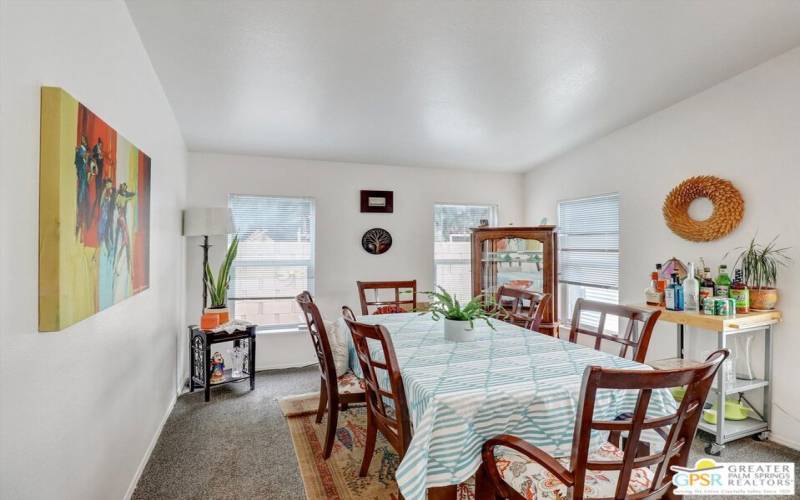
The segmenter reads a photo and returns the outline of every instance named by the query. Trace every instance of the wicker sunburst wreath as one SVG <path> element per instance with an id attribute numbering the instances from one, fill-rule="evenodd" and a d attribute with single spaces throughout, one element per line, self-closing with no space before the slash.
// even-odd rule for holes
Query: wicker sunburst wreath
<path id="1" fill-rule="evenodd" d="M 672 189 L 666 198 L 663 205 L 663 214 L 668 226 L 674 233 L 683 238 L 692 241 L 710 241 L 718 239 L 726 235 L 735 229 L 741 221 L 744 213 L 744 200 L 741 194 L 730 181 L 714 176 L 696 176 L 685 180 Z M 688 210 L 691 203 L 697 198 L 708 198 L 713 204 L 713 213 L 708 219 L 700 221 L 693 219 L 689 216 Z"/>

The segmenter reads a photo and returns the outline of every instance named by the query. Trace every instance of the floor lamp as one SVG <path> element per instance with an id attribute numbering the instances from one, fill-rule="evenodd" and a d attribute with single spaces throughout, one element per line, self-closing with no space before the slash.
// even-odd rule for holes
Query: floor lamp
<path id="1" fill-rule="evenodd" d="M 209 236 L 227 235 L 235 232 L 231 209 L 223 207 L 198 207 L 194 208 L 189 208 L 184 211 L 183 224 L 183 235 L 189 237 L 203 236 L 203 244 L 199 246 L 203 249 L 203 271 L 201 284 L 203 284 L 203 312 L 204 314 L 207 306 L 208 294 L 205 284 L 205 271 L 208 260 L 208 253 L 211 246 L 208 241 Z"/>

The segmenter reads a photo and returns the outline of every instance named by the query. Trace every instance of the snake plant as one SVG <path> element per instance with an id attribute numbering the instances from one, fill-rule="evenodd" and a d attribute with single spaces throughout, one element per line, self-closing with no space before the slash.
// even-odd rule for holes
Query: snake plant
<path id="1" fill-rule="evenodd" d="M 232 264 L 238 252 L 238 236 L 234 236 L 233 240 L 229 246 L 216 278 L 215 277 L 208 262 L 206 262 L 204 276 L 204 283 L 208 291 L 210 300 L 210 308 L 222 308 L 226 307 L 227 299 L 227 294 L 230 282 L 230 272 Z"/>

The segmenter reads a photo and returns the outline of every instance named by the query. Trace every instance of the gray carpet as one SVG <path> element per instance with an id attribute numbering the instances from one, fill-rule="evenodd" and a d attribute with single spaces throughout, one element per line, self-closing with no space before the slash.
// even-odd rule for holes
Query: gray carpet
<path id="1" fill-rule="evenodd" d="M 256 379 L 256 390 L 249 393 L 249 383 L 243 382 L 212 388 L 211 401 L 205 404 L 202 390 L 182 395 L 169 418 L 133 495 L 133 499 L 282 499 L 293 500 L 306 498 L 288 428 L 275 399 L 280 396 L 311 392 L 319 389 L 319 368 L 313 366 L 306 368 L 258 372 Z"/>
<path id="2" fill-rule="evenodd" d="M 727 444 L 720 457 L 709 456 L 720 462 L 793 462 L 795 466 L 795 479 L 796 493 L 800 492 L 797 488 L 800 483 L 800 452 L 782 446 L 768 441 L 760 442 L 750 438 L 743 438 Z M 700 430 L 692 445 L 692 452 L 690 456 L 689 465 L 694 465 L 695 461 L 707 455 L 704 451 L 706 443 L 713 440 L 713 436 Z M 755 498 L 764 499 L 785 499 L 793 497 L 781 496 L 740 496 L 730 495 L 728 496 L 690 496 L 694 499 L 716 499 L 723 498 L 733 500 L 751 500 Z"/>
<path id="3" fill-rule="evenodd" d="M 204 404 L 202 391 L 181 396 L 167 422 L 133 495 L 134 499 L 272 499 L 301 500 L 305 496 L 289 432 L 275 398 L 318 390 L 318 367 L 258 372 L 255 391 L 249 392 L 247 383 L 230 384 L 213 389 L 211 402 Z M 762 443 L 746 438 L 728 445 L 720 459 L 741 462 L 793 462 L 800 465 L 800 453 L 769 442 Z M 695 441 L 690 465 L 703 454 L 704 441 L 710 437 L 701 433 Z M 800 475 L 800 466 L 795 465 L 795 473 Z"/>

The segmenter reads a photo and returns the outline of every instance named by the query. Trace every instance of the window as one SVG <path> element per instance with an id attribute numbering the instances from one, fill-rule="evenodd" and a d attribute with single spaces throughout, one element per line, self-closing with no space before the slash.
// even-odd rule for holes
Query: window
<path id="1" fill-rule="evenodd" d="M 229 202 L 236 231 L 240 239 L 238 254 L 232 266 L 231 281 L 229 296 L 233 317 L 252 322 L 263 328 L 278 328 L 295 327 L 303 322 L 294 297 L 304 290 L 314 292 L 314 203 L 312 199 L 238 195 L 230 195 Z"/>
<path id="2" fill-rule="evenodd" d="M 570 319 L 575 302 L 579 298 L 618 304 L 619 272 L 619 198 L 617 194 L 605 195 L 558 202 L 559 255 L 559 277 L 562 309 L 560 313 L 560 317 Z M 582 316 L 587 324 L 597 326 L 600 317 L 596 314 L 584 313 Z M 606 326 L 608 330 L 615 331 L 616 327 L 610 316 Z"/>
<path id="3" fill-rule="evenodd" d="M 488 220 L 490 225 L 496 225 L 497 211 L 496 206 L 486 205 L 470 205 L 436 204 L 434 208 L 434 251 L 435 285 L 443 287 L 449 292 L 456 295 L 461 301 L 467 300 L 472 297 L 471 274 L 471 247 L 470 243 L 471 233 L 470 229 L 479 226 L 481 219 Z"/>

